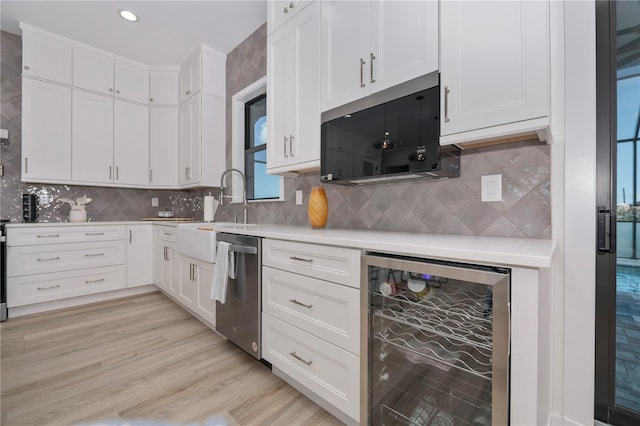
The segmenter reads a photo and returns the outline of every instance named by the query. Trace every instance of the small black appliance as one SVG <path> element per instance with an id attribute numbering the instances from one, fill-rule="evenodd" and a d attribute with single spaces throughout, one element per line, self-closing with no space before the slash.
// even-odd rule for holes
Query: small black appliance
<path id="1" fill-rule="evenodd" d="M 37 213 L 38 196 L 35 194 L 22 194 L 23 221 L 23 222 L 28 223 L 36 222 L 38 214 Z"/>

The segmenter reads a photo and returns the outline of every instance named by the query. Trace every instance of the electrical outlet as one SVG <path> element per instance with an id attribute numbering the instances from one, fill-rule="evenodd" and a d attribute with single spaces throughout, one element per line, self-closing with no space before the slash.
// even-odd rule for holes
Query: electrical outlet
<path id="1" fill-rule="evenodd" d="M 302 205 L 302 191 L 300 190 L 296 190 L 295 197 L 296 195 L 296 205 Z"/>
<path id="2" fill-rule="evenodd" d="M 152 197 L 151 203 L 152 207 L 158 207 L 159 205 L 159 201 L 157 197 Z"/>
<path id="3" fill-rule="evenodd" d="M 502 178 L 501 173 L 497 175 L 487 175 L 481 177 L 481 201 L 483 202 L 502 201 Z"/>

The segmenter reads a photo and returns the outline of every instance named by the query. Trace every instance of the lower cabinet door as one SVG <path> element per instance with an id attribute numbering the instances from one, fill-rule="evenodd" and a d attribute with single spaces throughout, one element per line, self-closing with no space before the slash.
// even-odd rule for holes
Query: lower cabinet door
<path id="1" fill-rule="evenodd" d="M 197 292 L 196 267 L 195 263 L 196 261 L 188 257 L 180 256 L 179 262 L 180 274 L 177 297 L 185 306 L 191 309 L 194 309 Z"/>
<path id="2" fill-rule="evenodd" d="M 294 326 L 279 320 L 268 314 L 263 313 L 262 320 L 263 357 L 272 364 L 338 409 L 359 422 L 360 408 L 360 357 L 338 347 L 308 333 Z"/>
<path id="3" fill-rule="evenodd" d="M 196 297 L 195 312 L 211 324 L 215 326 L 215 311 L 216 305 L 215 301 L 210 298 L 212 284 L 215 264 L 203 262 L 197 262 L 196 267 L 197 293 Z"/>
<path id="4" fill-rule="evenodd" d="M 42 274 L 14 277 L 8 278 L 7 287 L 7 303 L 9 308 L 63 299 L 125 288 L 125 265 L 113 266 Z"/>

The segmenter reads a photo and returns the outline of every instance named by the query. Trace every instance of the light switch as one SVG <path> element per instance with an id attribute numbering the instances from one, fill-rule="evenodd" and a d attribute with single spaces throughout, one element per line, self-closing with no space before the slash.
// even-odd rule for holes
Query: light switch
<path id="1" fill-rule="evenodd" d="M 296 205 L 302 205 L 302 191 L 300 190 L 296 190 L 295 197 L 296 195 Z"/>
<path id="2" fill-rule="evenodd" d="M 498 201 L 502 201 L 502 178 L 501 173 L 497 175 L 487 175 L 481 177 L 481 201 L 484 202 Z"/>
<path id="3" fill-rule="evenodd" d="M 157 197 L 152 197 L 152 207 L 158 207 L 159 205 L 159 201 Z"/>

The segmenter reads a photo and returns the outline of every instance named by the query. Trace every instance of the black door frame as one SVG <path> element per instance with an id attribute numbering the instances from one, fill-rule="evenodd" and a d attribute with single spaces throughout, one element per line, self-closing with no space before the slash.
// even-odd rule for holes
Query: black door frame
<path id="1" fill-rule="evenodd" d="M 608 0 L 596 0 L 596 96 L 597 102 L 596 121 L 597 153 L 596 194 L 597 206 L 603 206 L 610 220 L 612 234 L 610 244 L 610 249 L 598 251 L 596 255 L 595 361 L 595 396 L 594 417 L 598 420 L 615 425 L 625 426 L 637 425 L 639 420 L 637 414 L 623 407 L 615 406 L 615 385 L 616 305 L 616 249 L 615 240 L 616 218 L 616 201 L 617 118 L 616 13 L 616 2 Z"/>

